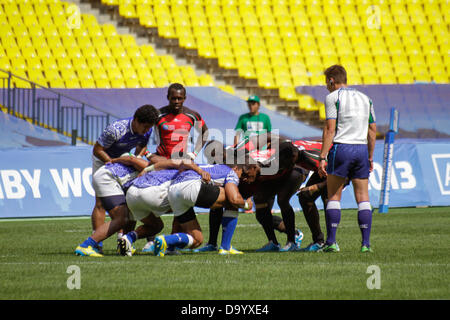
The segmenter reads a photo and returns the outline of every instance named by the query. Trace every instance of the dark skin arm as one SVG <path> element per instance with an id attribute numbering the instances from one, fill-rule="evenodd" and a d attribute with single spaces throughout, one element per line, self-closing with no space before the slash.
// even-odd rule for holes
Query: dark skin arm
<path id="1" fill-rule="evenodd" d="M 96 157 L 105 163 L 111 162 L 111 158 L 109 156 L 106 152 L 104 147 L 102 146 L 97 142 L 96 142 L 93 149 L 93 153 L 95 157 Z"/>
<path id="2" fill-rule="evenodd" d="M 93 154 L 99 159 L 105 163 L 111 162 L 112 158 L 107 154 L 105 148 L 102 146 L 97 142 L 96 142 L 93 149 Z M 135 149 L 135 154 L 136 156 L 140 156 L 144 154 L 146 150 L 146 147 L 141 146 L 137 145 Z"/>
<path id="3" fill-rule="evenodd" d="M 227 183 L 225 186 L 225 191 L 226 197 L 228 201 L 233 207 L 240 208 L 245 208 L 245 204 L 247 203 L 248 204 L 248 208 L 250 208 L 254 205 L 250 197 L 246 200 L 245 201 L 240 193 L 237 185 L 233 183 Z"/>

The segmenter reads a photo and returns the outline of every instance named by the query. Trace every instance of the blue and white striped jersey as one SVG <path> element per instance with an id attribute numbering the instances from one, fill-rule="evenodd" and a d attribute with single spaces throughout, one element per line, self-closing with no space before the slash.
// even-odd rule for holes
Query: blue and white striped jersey
<path id="1" fill-rule="evenodd" d="M 131 184 L 133 180 L 137 177 L 139 173 L 135 168 L 131 166 L 127 166 L 121 163 L 109 163 L 105 165 L 105 168 L 110 171 L 117 180 L 122 187 L 123 188 L 128 188 Z"/>
<path id="2" fill-rule="evenodd" d="M 140 188 L 145 188 L 160 185 L 175 178 L 179 172 L 177 169 L 166 169 L 168 170 L 163 170 L 147 172 L 146 174 L 137 178 L 133 182 L 133 186 Z"/>
<path id="3" fill-rule="evenodd" d="M 223 187 L 228 183 L 233 183 L 239 186 L 239 178 L 234 170 L 228 166 L 224 164 L 215 164 L 211 165 L 198 165 L 201 169 L 207 172 L 211 175 L 211 183 Z M 173 184 L 191 180 L 197 180 L 203 178 L 198 173 L 192 170 L 188 170 L 183 172 L 182 172 L 174 179 Z"/>
<path id="4" fill-rule="evenodd" d="M 106 153 L 112 158 L 120 157 L 124 153 L 128 152 L 134 148 L 138 145 L 143 146 L 147 146 L 152 130 L 151 129 L 143 135 L 135 134 L 132 130 L 132 125 L 131 125 L 133 118 L 132 117 L 128 118 L 115 121 L 108 125 L 97 140 L 98 143 L 105 148 Z"/>

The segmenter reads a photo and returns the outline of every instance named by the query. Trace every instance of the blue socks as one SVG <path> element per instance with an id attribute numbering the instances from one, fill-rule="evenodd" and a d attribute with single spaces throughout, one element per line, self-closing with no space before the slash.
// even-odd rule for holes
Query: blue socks
<path id="1" fill-rule="evenodd" d="M 225 249 L 226 250 L 230 250 L 231 246 L 231 242 L 235 229 L 237 225 L 238 218 L 236 217 L 223 217 L 222 220 L 222 233 L 221 248 Z"/>
<path id="2" fill-rule="evenodd" d="M 170 249 L 172 247 L 183 248 L 189 246 L 193 243 L 193 237 L 185 233 L 176 233 L 174 234 L 168 235 L 164 235 L 167 245 Z"/>
<path id="3" fill-rule="evenodd" d="M 370 202 L 360 202 L 358 205 L 358 223 L 361 231 L 362 239 L 362 246 L 365 246 L 370 247 L 370 237 L 372 218 L 372 212 Z"/>
<path id="4" fill-rule="evenodd" d="M 129 239 L 131 243 L 134 243 L 137 239 L 137 233 L 134 231 L 132 231 L 126 234 L 126 235 L 128 239 Z"/>
<path id="5" fill-rule="evenodd" d="M 327 236 L 326 245 L 330 245 L 336 242 L 336 234 L 338 226 L 340 222 L 341 214 L 341 209 L 340 202 L 338 201 L 329 201 L 326 208 L 325 215 L 326 220 Z"/>
<path id="6" fill-rule="evenodd" d="M 95 241 L 90 237 L 88 237 L 80 246 L 84 248 L 88 248 L 86 247 L 91 246 L 92 248 L 96 248 L 98 247 L 100 243 L 98 243 Z"/>
<path id="7" fill-rule="evenodd" d="M 336 234 L 338 226 L 340 221 L 341 215 L 341 209 L 339 201 L 329 201 L 327 205 L 325 214 L 327 231 L 327 237 L 326 244 L 330 245 L 336 242 Z M 358 224 L 361 231 L 362 241 L 362 246 L 370 247 L 370 238 L 372 219 L 372 209 L 369 201 L 365 201 L 358 204 Z"/>

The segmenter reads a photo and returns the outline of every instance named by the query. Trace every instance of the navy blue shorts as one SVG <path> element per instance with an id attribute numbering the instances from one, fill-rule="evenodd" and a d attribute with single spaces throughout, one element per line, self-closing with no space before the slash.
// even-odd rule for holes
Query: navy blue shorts
<path id="1" fill-rule="evenodd" d="M 369 177 L 370 171 L 370 163 L 368 157 L 368 148 L 366 144 L 334 144 L 328 155 L 327 173 L 329 174 L 351 179 L 365 179 Z"/>

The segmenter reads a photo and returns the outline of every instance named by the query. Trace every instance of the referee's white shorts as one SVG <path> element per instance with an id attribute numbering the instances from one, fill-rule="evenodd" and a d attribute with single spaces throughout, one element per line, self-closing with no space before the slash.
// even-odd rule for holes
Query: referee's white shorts
<path id="1" fill-rule="evenodd" d="M 143 219 L 151 213 L 158 217 L 171 211 L 171 209 L 168 198 L 168 191 L 171 181 L 168 181 L 160 185 L 143 188 L 139 188 L 133 185 L 127 190 L 126 197 L 127 205 L 130 211 L 130 216 L 131 220 L 138 221 Z"/>
<path id="2" fill-rule="evenodd" d="M 174 184 L 170 185 L 168 195 L 168 199 L 173 212 L 174 216 L 179 216 L 187 212 L 190 208 L 194 207 L 198 197 L 202 183 L 201 179 L 195 179 Z"/>

